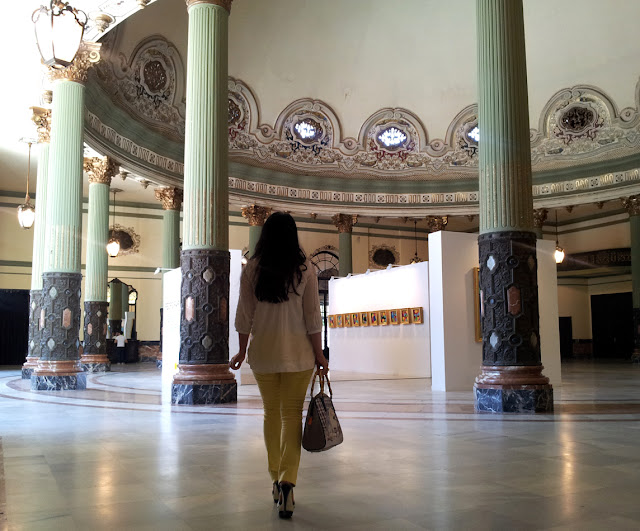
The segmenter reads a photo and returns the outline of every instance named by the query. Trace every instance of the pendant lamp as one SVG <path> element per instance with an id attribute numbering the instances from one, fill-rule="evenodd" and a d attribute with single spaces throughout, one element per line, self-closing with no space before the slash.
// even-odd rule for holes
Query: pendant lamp
<path id="1" fill-rule="evenodd" d="M 559 246 L 558 235 L 558 228 L 557 209 L 555 214 L 556 218 L 556 222 L 555 226 L 556 232 L 556 248 L 554 253 L 554 257 L 557 264 L 559 264 L 563 262 L 565 257 L 565 252 L 563 248 Z"/>
<path id="2" fill-rule="evenodd" d="M 87 15 L 82 11 L 72 7 L 68 3 L 57 0 L 52 0 L 48 6 L 42 6 L 31 15 L 35 28 L 36 42 L 44 64 L 51 67 L 61 69 L 71 65 L 80 47 L 87 19 Z"/>
<path id="3" fill-rule="evenodd" d="M 410 260 L 410 264 L 419 263 L 423 261 L 418 255 L 417 248 L 417 220 L 414 220 L 414 234 L 415 248 L 415 252 L 414 257 Z"/>
<path id="4" fill-rule="evenodd" d="M 30 139 L 27 140 L 23 139 L 28 145 L 28 167 L 26 183 L 26 193 L 25 202 L 18 207 L 18 220 L 22 229 L 29 229 L 33 226 L 35 219 L 35 208 L 30 199 L 29 190 L 30 171 L 31 163 L 30 165 L 31 147 L 34 141 Z"/>
<path id="5" fill-rule="evenodd" d="M 110 231 L 110 237 L 107 246 L 107 250 L 109 257 L 114 258 L 118 256 L 120 249 L 120 242 L 116 236 L 115 227 L 115 197 L 116 193 L 122 191 L 118 189 L 112 189 L 113 195 L 113 216 L 112 227 L 113 227 Z"/>

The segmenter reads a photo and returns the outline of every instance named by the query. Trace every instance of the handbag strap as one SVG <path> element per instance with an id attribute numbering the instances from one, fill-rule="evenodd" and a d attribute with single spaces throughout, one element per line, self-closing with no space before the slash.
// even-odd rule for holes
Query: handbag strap
<path id="1" fill-rule="evenodd" d="M 312 380 L 312 384 L 310 390 L 310 397 L 313 398 L 313 392 L 315 385 L 316 378 L 320 379 L 319 380 L 320 392 L 324 394 L 324 386 L 326 381 L 330 396 L 332 398 L 333 393 L 328 375 L 322 375 L 317 369 Z"/>

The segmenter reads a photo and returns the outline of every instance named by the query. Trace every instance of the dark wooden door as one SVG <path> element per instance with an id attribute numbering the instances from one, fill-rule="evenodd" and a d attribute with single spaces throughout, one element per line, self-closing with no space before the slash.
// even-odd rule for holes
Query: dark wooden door
<path id="1" fill-rule="evenodd" d="M 29 309 L 29 290 L 0 290 L 0 365 L 22 365 L 25 361 L 27 352 Z"/>
<path id="2" fill-rule="evenodd" d="M 572 324 L 572 317 L 559 317 L 560 348 L 561 359 L 564 360 L 573 358 L 573 347 Z"/>
<path id="3" fill-rule="evenodd" d="M 633 351 L 633 328 L 632 293 L 618 293 L 620 294 L 591 295 L 592 325 L 594 358 L 603 359 L 629 359 Z"/>

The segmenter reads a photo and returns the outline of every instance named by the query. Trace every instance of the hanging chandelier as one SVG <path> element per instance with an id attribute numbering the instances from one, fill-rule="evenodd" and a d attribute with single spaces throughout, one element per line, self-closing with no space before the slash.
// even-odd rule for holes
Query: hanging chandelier
<path id="1" fill-rule="evenodd" d="M 112 226 L 113 228 L 109 231 L 110 235 L 107 246 L 106 246 L 109 257 L 113 258 L 117 257 L 120 251 L 120 244 L 119 240 L 116 235 L 115 226 L 115 197 L 116 193 L 122 191 L 118 189 L 112 189 L 113 195 L 113 217 Z"/>
<path id="2" fill-rule="evenodd" d="M 555 214 L 556 220 L 555 228 L 556 234 L 556 246 L 554 256 L 556 263 L 559 264 L 563 262 L 565 257 L 565 252 L 563 248 L 559 246 L 558 233 L 558 226 L 557 209 Z"/>
<path id="3" fill-rule="evenodd" d="M 42 6 L 31 15 L 35 28 L 36 42 L 44 64 L 51 67 L 61 69 L 71 65 L 81 45 L 85 26 L 87 22 L 87 15 L 82 11 L 72 7 L 68 3 L 57 0 L 52 0 L 48 6 Z"/>
<path id="4" fill-rule="evenodd" d="M 26 182 L 26 191 L 25 202 L 18 206 L 17 213 L 18 211 L 18 221 L 22 229 L 29 229 L 33 226 L 35 219 L 35 208 L 31 201 L 29 193 L 30 169 L 31 165 L 30 161 L 31 155 L 31 147 L 34 142 L 32 139 L 20 139 L 28 144 L 28 168 Z"/>
<path id="5" fill-rule="evenodd" d="M 417 246 L 417 220 L 414 220 L 414 232 L 415 252 L 414 257 L 410 260 L 410 264 L 412 264 L 419 263 L 423 261 L 418 255 Z"/>

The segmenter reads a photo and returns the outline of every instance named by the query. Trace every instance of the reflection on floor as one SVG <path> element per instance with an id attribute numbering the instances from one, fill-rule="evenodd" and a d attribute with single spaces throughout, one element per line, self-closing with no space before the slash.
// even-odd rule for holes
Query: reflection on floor
<path id="1" fill-rule="evenodd" d="M 272 505 L 261 432 L 261 403 L 255 386 L 240 386 L 238 404 L 219 407 L 173 407 L 161 401 L 160 372 L 150 365 L 115 367 L 112 373 L 88 376 L 88 390 L 71 392 L 32 392 L 17 369 L 0 371 L 0 529 L 155 529 L 363 529 L 640 529 L 640 369 L 639 365 L 577 363 L 563 366 L 563 388 L 557 391 L 555 415 L 501 416 L 474 413 L 471 393 L 431 393 L 429 380 L 344 380 L 350 375 L 334 375 L 335 404 L 345 432 L 345 443 L 322 454 L 303 454 L 296 496 L 297 508 L 291 522 L 280 521 Z"/>

